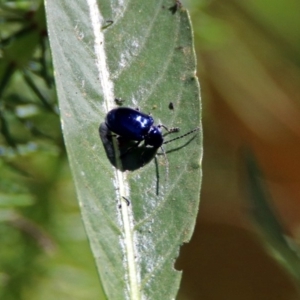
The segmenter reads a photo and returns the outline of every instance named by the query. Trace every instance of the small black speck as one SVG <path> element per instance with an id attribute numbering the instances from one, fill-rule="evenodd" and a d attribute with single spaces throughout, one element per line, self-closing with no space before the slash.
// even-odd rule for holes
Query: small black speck
<path id="1" fill-rule="evenodd" d="M 114 22 L 113 20 L 107 20 L 105 21 L 106 25 L 102 26 L 102 28 L 100 29 L 103 29 L 101 30 L 106 29 L 111 26 Z"/>
<path id="2" fill-rule="evenodd" d="M 173 15 L 182 7 L 182 3 L 178 0 L 176 0 L 174 5 L 169 8 L 169 9 Z"/>
<path id="3" fill-rule="evenodd" d="M 122 106 L 125 101 L 124 99 L 116 98 L 114 100 L 116 104 Z"/>
<path id="4" fill-rule="evenodd" d="M 122 197 L 126 202 L 128 207 L 130 204 L 130 202 L 126 197 L 122 196 Z"/>

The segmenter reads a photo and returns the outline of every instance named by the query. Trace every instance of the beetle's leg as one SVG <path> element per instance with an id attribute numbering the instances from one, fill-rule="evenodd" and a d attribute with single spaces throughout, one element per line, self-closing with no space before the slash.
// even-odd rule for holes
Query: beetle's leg
<path id="1" fill-rule="evenodd" d="M 169 164 L 166 153 L 162 145 L 161 147 L 160 147 L 164 156 L 166 164 L 166 177 L 168 180 L 169 174 Z"/>
<path id="2" fill-rule="evenodd" d="M 106 135 L 107 139 L 111 141 L 112 137 L 117 137 L 117 135 L 115 134 L 109 133 Z"/>
<path id="3" fill-rule="evenodd" d="M 141 142 L 142 141 L 138 141 L 136 144 L 129 148 L 123 153 L 120 155 L 120 157 L 121 159 L 130 152 L 134 149 L 138 147 L 138 146 Z"/>
<path id="4" fill-rule="evenodd" d="M 169 133 L 179 132 L 180 130 L 180 128 L 178 127 L 173 127 L 169 129 L 169 128 L 162 124 L 160 124 L 156 127 L 161 127 L 163 128 Z"/>
<path id="5" fill-rule="evenodd" d="M 170 129 L 165 126 L 166 125 L 160 124 L 156 127 L 160 128 L 160 127 L 164 128 L 167 132 L 168 134 L 171 133 L 179 132 L 180 130 L 180 128 L 178 127 L 174 127 L 170 128 Z"/>

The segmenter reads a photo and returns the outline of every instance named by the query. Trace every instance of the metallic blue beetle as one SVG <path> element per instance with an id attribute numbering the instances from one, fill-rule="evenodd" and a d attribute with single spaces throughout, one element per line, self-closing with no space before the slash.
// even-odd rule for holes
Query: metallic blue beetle
<path id="1" fill-rule="evenodd" d="M 176 127 L 168 129 L 167 127 L 162 124 L 154 126 L 154 121 L 152 117 L 143 113 L 138 110 L 126 107 L 120 107 L 110 110 L 107 115 L 105 120 L 105 124 L 110 131 L 123 138 L 129 140 L 137 141 L 138 143 L 134 146 L 137 147 L 140 142 L 144 141 L 146 147 L 148 145 L 156 149 L 157 149 L 163 145 L 186 136 L 196 131 L 200 130 L 200 126 L 182 135 L 167 141 L 165 141 L 161 131 L 162 127 L 169 133 L 179 132 L 179 128 Z M 163 153 L 165 151 L 162 149 Z"/>
<path id="2" fill-rule="evenodd" d="M 163 137 L 160 128 L 163 125 L 154 126 L 154 121 L 152 117 L 132 108 L 124 107 L 120 107 L 110 110 L 105 118 L 105 123 L 109 130 L 120 136 L 129 140 L 133 140 L 139 143 L 144 140 L 145 145 L 149 145 L 155 148 L 161 147 L 163 143 Z"/>

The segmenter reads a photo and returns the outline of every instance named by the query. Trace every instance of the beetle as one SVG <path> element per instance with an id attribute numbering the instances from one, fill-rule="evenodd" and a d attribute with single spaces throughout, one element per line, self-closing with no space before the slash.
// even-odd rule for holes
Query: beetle
<path id="1" fill-rule="evenodd" d="M 165 126 L 161 124 L 156 126 L 154 124 L 154 120 L 151 116 L 144 113 L 138 110 L 127 107 L 120 107 L 112 109 L 108 112 L 105 119 L 105 123 L 109 130 L 121 137 L 130 140 L 137 141 L 136 148 L 140 142 L 144 141 L 145 146 L 149 145 L 156 149 L 157 149 L 163 145 L 172 141 L 183 137 L 200 129 L 198 127 L 187 133 L 181 136 L 175 138 L 171 140 L 164 142 L 164 138 L 161 131 L 161 128 L 164 128 L 168 133 L 179 132 L 179 128 L 176 127 L 169 129 Z"/>

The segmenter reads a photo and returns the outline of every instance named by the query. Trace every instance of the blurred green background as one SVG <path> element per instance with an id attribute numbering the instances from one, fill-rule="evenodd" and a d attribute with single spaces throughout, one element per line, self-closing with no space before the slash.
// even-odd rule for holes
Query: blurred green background
<path id="1" fill-rule="evenodd" d="M 289 272 L 289 266 L 283 260 L 284 254 L 276 242 L 286 235 L 296 244 L 299 236 L 300 138 L 300 2 L 293 0 L 261 0 L 239 1 L 235 0 L 203 1 L 190 0 L 182 2 L 190 11 L 194 30 L 199 76 L 202 91 L 204 138 L 203 181 L 200 210 L 196 229 L 191 243 L 183 246 L 176 268 L 184 271 L 182 283 L 178 299 L 242 299 L 299 299 L 299 277 Z M 43 6 L 40 1 L 0 1 L 0 238 L 0 299 L 10 300 L 23 299 L 101 299 L 102 295 L 96 270 L 81 220 L 61 133 Z M 253 200 L 253 177 L 259 177 L 267 205 L 265 210 Z M 245 155 L 244 149 L 250 150 L 256 159 L 257 171 L 249 169 L 249 156 Z M 300 263 L 294 258 L 295 266 Z M 276 219 L 269 218 L 273 213 Z"/>

